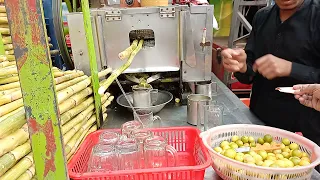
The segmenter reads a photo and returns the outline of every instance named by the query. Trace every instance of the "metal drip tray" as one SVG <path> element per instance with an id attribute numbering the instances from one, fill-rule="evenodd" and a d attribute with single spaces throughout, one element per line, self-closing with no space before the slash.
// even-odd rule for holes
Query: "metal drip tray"
<path id="1" fill-rule="evenodd" d="M 153 106 L 149 107 L 133 107 L 136 109 L 146 109 L 151 110 L 154 114 L 159 112 L 159 111 L 163 109 L 163 107 L 167 104 L 173 99 L 173 95 L 169 92 L 165 91 L 160 91 L 159 89 L 157 101 L 154 104 L 153 102 Z M 121 106 L 126 108 L 130 111 L 132 111 L 132 110 L 129 105 L 129 104 L 123 94 L 117 98 L 117 103 Z M 126 95 L 132 104 L 133 104 L 132 92 L 128 93 L 126 93 Z"/>

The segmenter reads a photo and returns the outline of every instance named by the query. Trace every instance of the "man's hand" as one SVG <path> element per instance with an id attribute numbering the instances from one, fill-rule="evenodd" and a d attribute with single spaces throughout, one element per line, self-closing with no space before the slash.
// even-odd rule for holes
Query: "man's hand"
<path id="1" fill-rule="evenodd" d="M 239 72 L 244 73 L 247 71 L 247 67 L 246 62 L 247 56 L 244 50 L 242 49 L 226 49 L 222 51 L 221 54 L 223 60 L 223 64 L 225 69 L 230 72 Z"/>
<path id="2" fill-rule="evenodd" d="M 258 71 L 261 75 L 270 80 L 279 77 L 285 77 L 290 75 L 292 67 L 292 62 L 279 58 L 269 54 L 270 55 L 266 55 L 256 60 L 254 66 L 253 64 L 253 69 L 256 73 Z"/>
<path id="3" fill-rule="evenodd" d="M 320 84 L 306 84 L 304 85 L 296 85 L 292 88 L 295 90 L 295 98 L 302 104 L 308 107 L 313 108 L 318 111 L 320 111 Z"/>

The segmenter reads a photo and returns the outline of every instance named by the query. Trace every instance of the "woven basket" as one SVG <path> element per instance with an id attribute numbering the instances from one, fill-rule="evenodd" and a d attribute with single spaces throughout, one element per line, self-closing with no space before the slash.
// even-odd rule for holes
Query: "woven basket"
<path id="1" fill-rule="evenodd" d="M 141 7 L 145 7 L 156 6 L 168 6 L 168 0 L 140 0 Z"/>
<path id="2" fill-rule="evenodd" d="M 314 167 L 320 164 L 320 147 L 311 141 L 299 135 L 283 130 L 275 128 L 264 126 L 244 124 L 236 124 L 230 125 L 219 126 L 202 133 L 200 135 L 212 158 L 213 163 L 212 165 L 219 176 L 226 180 L 307 180 L 311 179 L 312 171 Z M 232 136 L 236 135 L 241 136 L 252 136 L 256 139 L 263 136 L 268 133 L 273 136 L 276 142 L 280 142 L 282 138 L 287 138 L 294 142 L 298 143 L 300 146 L 300 150 L 311 156 L 312 163 L 310 165 L 294 168 L 271 168 L 258 166 L 254 166 L 246 164 L 230 159 L 219 154 L 214 151 L 213 147 L 219 146 L 220 142 L 225 140 L 230 141 Z"/>

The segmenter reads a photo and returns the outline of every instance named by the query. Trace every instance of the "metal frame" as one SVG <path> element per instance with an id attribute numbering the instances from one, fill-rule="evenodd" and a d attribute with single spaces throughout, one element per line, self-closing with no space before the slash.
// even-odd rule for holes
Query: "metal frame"
<path id="1" fill-rule="evenodd" d="M 234 48 L 236 43 L 244 39 L 248 38 L 249 35 L 252 29 L 251 25 L 245 17 L 245 15 L 243 14 L 245 7 L 254 6 L 269 6 L 273 4 L 273 0 L 256 0 L 252 1 L 240 0 L 234 0 L 233 11 L 232 19 L 229 38 L 228 43 L 228 47 L 230 48 Z M 232 74 L 233 73 L 225 72 L 224 75 L 224 83 L 228 86 L 229 86 L 233 83 L 238 81 L 237 80 L 231 78 Z M 241 36 L 239 38 L 239 30 L 242 25 L 249 33 Z"/>
<path id="2" fill-rule="evenodd" d="M 53 74 L 51 70 L 52 65 L 46 32 L 45 23 L 43 13 L 42 0 L 5 0 L 15 54 L 18 70 L 26 115 L 32 147 L 34 162 L 35 160 L 37 179 L 59 179 L 63 180 L 68 178 L 61 131 L 59 121 L 59 113 L 57 103 Z"/>

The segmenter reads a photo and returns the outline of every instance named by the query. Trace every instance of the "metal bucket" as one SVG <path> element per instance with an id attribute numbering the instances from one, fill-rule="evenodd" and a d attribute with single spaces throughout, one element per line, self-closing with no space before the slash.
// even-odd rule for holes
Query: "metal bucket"
<path id="1" fill-rule="evenodd" d="M 198 113 L 203 110 L 200 109 L 205 105 L 209 105 L 211 98 L 208 96 L 201 94 L 192 94 L 187 97 L 188 101 L 187 108 L 187 122 L 192 125 L 197 125 Z"/>

